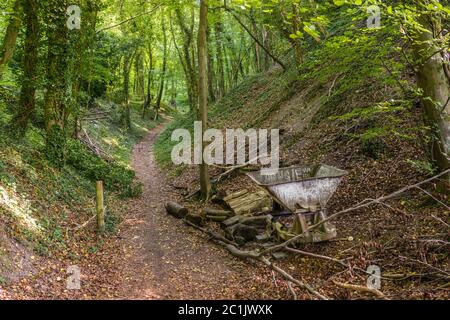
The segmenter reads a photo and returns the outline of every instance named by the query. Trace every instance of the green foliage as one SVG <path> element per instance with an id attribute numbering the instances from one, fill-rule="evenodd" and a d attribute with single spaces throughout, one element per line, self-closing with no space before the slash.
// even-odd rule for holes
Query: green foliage
<path id="1" fill-rule="evenodd" d="M 49 131 L 47 132 L 47 136 L 45 148 L 45 152 L 47 159 L 60 168 L 63 164 L 65 159 L 64 155 L 66 147 L 66 136 L 64 131 L 57 125 L 53 125 Z"/>
<path id="2" fill-rule="evenodd" d="M 414 168 L 421 174 L 427 175 L 428 176 L 432 176 L 437 173 L 436 172 L 436 168 L 437 169 L 435 165 L 429 161 L 425 160 L 417 160 L 407 159 L 405 162 L 409 164 Z"/>
<path id="3" fill-rule="evenodd" d="M 173 122 L 171 122 L 159 136 L 156 141 L 154 148 L 155 156 L 157 163 L 161 166 L 167 168 L 172 164 L 171 158 L 171 154 L 172 148 L 178 143 L 171 140 L 171 136 L 173 131 L 177 129 L 188 129 L 192 134 L 195 117 L 191 114 L 186 115 L 181 115 L 176 117 Z"/>
<path id="4" fill-rule="evenodd" d="M 355 108 L 350 112 L 342 115 L 334 116 L 330 116 L 330 120 L 338 120 L 345 121 L 357 119 L 361 120 L 372 119 L 382 114 L 400 112 L 404 111 L 412 105 L 410 101 L 393 101 L 387 101 L 376 104 L 377 105 L 361 108 Z"/>
<path id="5" fill-rule="evenodd" d="M 116 232 L 118 226 L 121 220 L 121 218 L 113 212 L 110 212 L 108 209 L 105 215 L 105 232 L 112 234 Z"/>
<path id="6" fill-rule="evenodd" d="M 361 152 L 365 155 L 372 158 L 378 158 L 379 154 L 385 151 L 386 145 L 385 139 L 393 137 L 407 139 L 411 138 L 405 132 L 406 129 L 402 128 L 402 125 L 405 121 L 404 117 L 412 105 L 412 101 L 400 100 L 393 100 L 380 103 L 373 106 L 355 108 L 351 111 L 342 115 L 329 117 L 330 120 L 337 120 L 343 125 L 347 127 L 345 135 L 351 139 L 357 140 L 361 145 Z"/>
<path id="7" fill-rule="evenodd" d="M 64 251 L 69 241 L 67 232 L 73 228 L 74 218 L 77 224 L 86 222 L 94 213 L 95 180 L 105 180 L 107 214 L 106 219 L 106 228 L 108 232 L 114 232 L 122 217 L 118 203 L 120 198 L 140 196 L 143 186 L 135 181 L 133 171 L 127 167 L 133 145 L 147 132 L 147 128 L 154 126 L 153 122 L 140 120 L 140 117 L 133 112 L 134 126 L 133 135 L 121 131 L 111 124 L 101 126 L 102 136 L 93 136 L 100 142 L 102 138 L 113 138 L 119 140 L 121 149 L 119 153 L 113 152 L 114 157 L 122 157 L 124 164 L 117 162 L 109 163 L 96 156 L 77 140 L 66 138 L 64 144 L 57 139 L 59 130 L 55 127 L 55 142 L 47 144 L 46 132 L 31 125 L 22 138 L 16 138 L 3 129 L 8 123 L 0 123 L 0 192 L 0 196 L 9 200 L 0 207 L 0 215 L 9 235 L 30 245 L 38 255 L 49 255 L 56 251 Z M 9 110 L 4 107 L 0 109 L 0 119 L 10 118 Z M 85 126 L 88 131 L 97 129 L 92 123 Z M 55 147 L 61 145 L 65 147 L 62 153 Z M 0 101 L 0 107 L 5 105 Z M 53 159 L 58 159 L 57 165 Z"/>
<path id="8" fill-rule="evenodd" d="M 362 142 L 361 145 L 361 150 L 362 154 L 371 158 L 377 159 L 382 152 L 386 150 L 386 144 L 382 138 L 386 135 L 386 131 L 382 128 L 372 128 L 364 133 L 364 134 L 359 136 Z"/>
<path id="9" fill-rule="evenodd" d="M 100 180 L 104 181 L 105 187 L 110 190 L 115 191 L 120 191 L 124 197 L 137 196 L 141 193 L 142 187 L 134 182 L 135 173 L 131 170 L 123 166 L 116 163 L 109 163 L 89 152 L 81 142 L 77 140 L 69 139 L 67 145 L 66 164 L 72 166 L 85 177 L 92 181 L 96 181 Z"/>

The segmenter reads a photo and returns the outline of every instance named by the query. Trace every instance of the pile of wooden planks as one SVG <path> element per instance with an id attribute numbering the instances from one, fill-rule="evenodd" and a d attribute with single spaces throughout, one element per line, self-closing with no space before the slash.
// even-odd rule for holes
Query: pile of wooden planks
<path id="1" fill-rule="evenodd" d="M 262 190 L 255 192 L 249 192 L 246 188 L 240 191 L 229 195 L 224 197 L 223 200 L 228 207 L 237 215 L 242 215 L 256 213 L 270 212 L 273 207 L 273 200 L 266 191 Z"/>

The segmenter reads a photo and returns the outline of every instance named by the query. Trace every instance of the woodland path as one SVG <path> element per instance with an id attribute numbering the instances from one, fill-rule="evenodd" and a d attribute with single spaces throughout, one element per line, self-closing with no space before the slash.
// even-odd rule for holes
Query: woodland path
<path id="1" fill-rule="evenodd" d="M 231 256 L 222 249 L 214 245 L 198 231 L 186 225 L 181 221 L 166 214 L 164 204 L 170 200 L 178 200 L 179 196 L 168 184 L 166 178 L 158 169 L 153 154 L 153 143 L 165 125 L 159 125 L 148 134 L 145 139 L 135 146 L 133 153 L 133 166 L 138 178 L 144 185 L 142 196 L 132 201 L 129 208 L 129 213 L 122 225 L 120 236 L 123 238 L 125 257 L 124 275 L 119 294 L 125 299 L 222 299 L 243 298 L 247 297 L 246 291 L 255 289 L 253 285 L 256 270 L 244 263 Z"/>

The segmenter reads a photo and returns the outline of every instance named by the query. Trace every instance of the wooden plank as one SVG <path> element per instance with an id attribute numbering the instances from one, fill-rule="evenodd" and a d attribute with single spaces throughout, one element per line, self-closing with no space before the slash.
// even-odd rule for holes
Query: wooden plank
<path id="1" fill-rule="evenodd" d="M 228 202 L 228 201 L 246 194 L 247 192 L 248 194 L 248 190 L 246 189 L 244 189 L 240 191 L 227 196 L 222 199 L 226 202 Z"/>

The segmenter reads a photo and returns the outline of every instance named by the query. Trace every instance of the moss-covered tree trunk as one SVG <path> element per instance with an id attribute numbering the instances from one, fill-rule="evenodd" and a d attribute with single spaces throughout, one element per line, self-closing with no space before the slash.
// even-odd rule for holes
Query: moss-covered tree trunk
<path id="1" fill-rule="evenodd" d="M 221 20 L 222 18 L 220 14 L 214 26 L 215 36 L 216 51 L 217 81 L 217 95 L 219 99 L 223 97 L 226 91 L 225 84 L 225 76 L 224 63 L 223 50 L 224 52 L 223 43 L 223 25 Z"/>
<path id="2" fill-rule="evenodd" d="M 66 139 L 66 123 L 69 111 L 68 107 L 71 97 L 71 93 L 68 87 L 71 73 L 69 59 L 70 42 L 69 41 L 66 12 L 68 5 L 67 0 L 49 0 L 40 3 L 45 10 L 45 15 L 47 43 L 46 72 L 46 89 L 44 101 L 44 116 L 47 133 L 46 150 L 47 157 L 56 164 L 61 165 L 64 160 L 64 155 Z"/>
<path id="3" fill-rule="evenodd" d="M 198 48 L 199 82 L 199 119 L 202 123 L 202 129 L 204 133 L 207 129 L 208 123 L 207 118 L 208 114 L 208 90 L 207 67 L 207 15 L 208 9 L 207 4 L 207 0 L 200 0 L 200 13 L 198 35 L 198 40 L 197 44 Z M 211 191 L 211 187 L 207 164 L 203 160 L 200 166 L 200 182 L 202 198 L 204 199 L 208 199 Z M 204 142 L 202 148 L 202 158 L 203 156 Z"/>
<path id="4" fill-rule="evenodd" d="M 133 57 L 133 56 L 127 53 L 124 57 L 123 68 L 123 99 L 122 122 L 126 129 L 131 130 L 131 115 L 130 104 L 129 91 L 130 77 L 130 73 Z"/>
<path id="5" fill-rule="evenodd" d="M 209 101 L 213 102 L 216 100 L 215 87 L 215 73 L 214 75 L 215 65 L 214 67 L 215 62 L 213 58 L 212 46 L 208 46 L 207 55 L 208 80 L 208 89 Z M 210 25 L 208 22 L 207 31 L 207 42 L 211 44 L 211 30 Z"/>
<path id="6" fill-rule="evenodd" d="M 8 63 L 11 59 L 13 55 L 16 43 L 17 38 L 19 33 L 22 21 L 23 4 L 28 5 L 28 1 L 19 0 L 15 0 L 13 7 L 13 13 L 6 30 L 2 46 L 0 50 L 0 78 L 2 78 L 3 69 Z"/>
<path id="7" fill-rule="evenodd" d="M 148 51 L 149 59 L 148 68 L 147 85 L 145 101 L 144 102 L 142 112 L 142 119 L 144 119 L 146 115 L 147 110 L 150 108 L 152 99 L 151 89 L 152 87 L 153 67 L 153 50 L 151 44 L 148 47 Z"/>
<path id="8" fill-rule="evenodd" d="M 435 37 L 440 37 L 435 30 L 442 30 L 440 19 L 433 16 L 424 15 L 420 21 L 425 31 L 419 32 L 414 47 L 414 51 L 416 59 L 419 63 L 417 72 L 418 84 L 423 92 L 422 103 L 427 119 L 432 127 L 434 136 L 432 149 L 433 157 L 441 171 L 450 168 L 450 82 L 446 75 L 445 70 L 444 60 L 440 52 L 442 51 L 436 45 Z M 450 175 L 446 177 L 447 183 L 446 189 L 448 190 L 450 179 Z"/>
<path id="9" fill-rule="evenodd" d="M 24 5 L 26 29 L 23 63 L 23 75 L 20 96 L 19 108 L 12 124 L 23 133 L 26 129 L 29 119 L 33 112 L 35 107 L 35 99 L 38 55 L 39 33 L 39 24 L 38 15 L 39 11 L 38 4 L 38 0 L 25 0 Z"/>
<path id="10" fill-rule="evenodd" d="M 163 62 L 161 75 L 159 89 L 156 102 L 155 109 L 155 121 L 158 117 L 160 108 L 165 85 L 166 72 L 167 66 L 167 35 L 165 23 L 164 15 L 162 15 L 162 19 L 163 43 Z"/>
<path id="11" fill-rule="evenodd" d="M 195 60 L 193 44 L 193 33 L 195 17 L 194 12 L 194 7 L 192 7 L 190 22 L 189 26 L 185 21 L 182 11 L 178 8 L 175 10 L 177 21 L 182 32 L 183 36 L 183 44 L 182 48 L 184 60 L 186 68 L 186 75 L 188 79 L 187 83 L 188 87 L 189 95 L 188 95 L 190 107 L 191 112 L 196 112 L 198 104 L 198 83 L 197 74 L 194 67 L 195 65 Z"/>
<path id="12" fill-rule="evenodd" d="M 69 72 L 68 67 L 69 47 L 66 11 L 68 6 L 66 0 L 49 0 L 46 4 L 46 33 L 48 41 L 47 55 L 46 62 L 46 91 L 44 109 L 44 113 L 47 131 L 56 125 L 62 129 L 65 127 L 64 119 L 66 119 L 67 105 L 67 82 Z"/>

